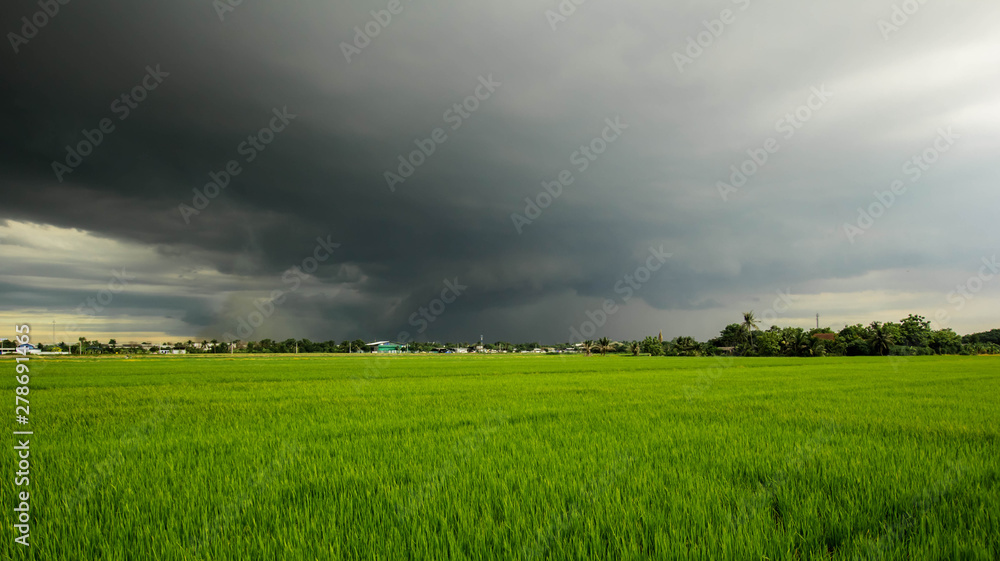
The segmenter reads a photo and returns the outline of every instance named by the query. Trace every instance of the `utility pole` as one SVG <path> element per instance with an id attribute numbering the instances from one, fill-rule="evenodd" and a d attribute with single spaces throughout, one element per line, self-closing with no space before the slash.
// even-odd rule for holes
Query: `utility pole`
<path id="1" fill-rule="evenodd" d="M 819 329 L 820 327 L 820 322 L 819 324 L 820 318 L 819 312 L 818 314 L 817 312 L 816 319 L 816 328 Z"/>

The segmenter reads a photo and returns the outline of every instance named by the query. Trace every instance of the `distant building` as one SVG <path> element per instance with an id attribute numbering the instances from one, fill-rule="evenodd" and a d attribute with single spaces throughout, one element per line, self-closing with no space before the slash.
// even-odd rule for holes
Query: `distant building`
<path id="1" fill-rule="evenodd" d="M 405 351 L 405 345 L 388 341 L 378 341 L 366 344 L 366 345 L 371 353 L 386 354 L 399 354 Z"/>
<path id="2" fill-rule="evenodd" d="M 837 335 L 833 333 L 817 333 L 812 336 L 815 338 L 826 341 L 830 341 L 832 342 L 836 340 Z"/>
<path id="3" fill-rule="evenodd" d="M 40 354 L 41 350 L 33 345 L 26 343 L 17 346 L 16 351 L 19 354 Z"/>

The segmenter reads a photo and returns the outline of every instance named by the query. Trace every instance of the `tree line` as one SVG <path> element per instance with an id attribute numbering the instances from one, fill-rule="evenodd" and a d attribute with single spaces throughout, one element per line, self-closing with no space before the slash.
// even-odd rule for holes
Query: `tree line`
<path id="1" fill-rule="evenodd" d="M 973 355 L 1000 354 L 1000 329 L 962 336 L 949 328 L 933 330 L 929 321 L 922 316 L 911 314 L 898 322 L 876 322 L 846 326 L 837 333 L 828 327 L 813 329 L 774 326 L 762 331 L 759 321 L 752 311 L 743 313 L 742 322 L 728 324 L 718 336 L 702 343 L 687 335 L 664 341 L 661 336 L 647 336 L 644 340 L 614 341 L 606 337 L 575 344 L 565 343 L 543 347 L 538 342 L 524 343 L 497 342 L 484 344 L 424 342 L 409 342 L 406 347 L 406 352 L 431 352 L 441 349 L 465 348 L 490 352 L 528 352 L 543 348 L 560 352 L 572 351 L 593 355 L 621 354 L 661 356 L 715 356 L 729 354 L 739 356 L 764 357 Z M 74 354 L 136 354 L 183 350 L 187 353 L 225 354 L 230 353 L 357 353 L 369 350 L 364 339 L 317 342 L 306 339 L 299 339 L 221 342 L 217 340 L 192 341 L 156 345 L 118 344 L 114 338 L 105 344 L 81 337 L 77 343 L 42 346 L 46 351 L 70 351 Z"/>
<path id="2" fill-rule="evenodd" d="M 322 342 L 291 338 L 280 341 L 269 339 L 263 339 L 259 341 L 226 341 L 212 340 L 177 342 L 155 344 L 149 343 L 118 343 L 114 338 L 105 343 L 80 337 L 75 343 L 68 344 L 64 341 L 54 345 L 43 345 L 41 350 L 58 352 L 63 351 L 75 354 L 135 354 L 158 353 L 162 351 L 183 351 L 188 354 L 272 353 L 362 353 L 370 350 L 366 341 L 360 339 L 340 341 L 330 340 Z M 405 347 L 407 352 L 431 352 L 441 349 L 476 349 L 480 343 L 457 342 L 408 342 Z M 482 344 L 482 350 L 514 352 L 529 351 L 542 348 L 538 342 L 524 343 L 514 343 L 500 341 L 493 343 Z M 556 347 L 564 351 L 567 345 L 560 345 Z M 13 343 L 8 343 L 9 348 L 13 349 Z"/>
<path id="3" fill-rule="evenodd" d="M 967 355 L 1000 354 L 1000 329 L 963 336 L 959 335 L 949 328 L 933 330 L 929 321 L 922 316 L 911 314 L 898 322 L 873 322 L 868 325 L 859 324 L 846 326 L 837 333 L 828 327 L 808 330 L 796 327 L 773 326 L 763 331 L 753 312 L 745 312 L 742 322 L 727 325 L 718 336 L 701 344 L 692 337 L 679 337 L 665 342 L 650 335 L 643 340 L 614 344 L 609 350 L 607 339 L 584 342 L 587 354 L 613 352 L 662 356 L 714 356 L 726 354 L 756 357 L 876 356 Z"/>

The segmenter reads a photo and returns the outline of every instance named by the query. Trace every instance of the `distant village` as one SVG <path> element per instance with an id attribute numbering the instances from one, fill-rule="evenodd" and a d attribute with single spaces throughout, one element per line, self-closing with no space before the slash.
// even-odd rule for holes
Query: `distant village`
<path id="1" fill-rule="evenodd" d="M 211 340 L 161 343 L 135 342 L 120 343 L 111 338 L 106 344 L 80 337 L 76 343 L 62 343 L 38 346 L 25 343 L 15 346 L 16 339 L 0 337 L 0 354 L 77 355 L 121 355 L 158 354 L 163 355 L 265 353 L 289 354 L 294 353 L 391 354 L 419 353 L 430 354 L 601 354 L 618 354 L 695 357 L 720 355 L 770 357 L 968 355 L 1000 355 L 1000 329 L 962 336 L 947 328 L 934 330 L 927 318 L 912 314 L 898 322 L 873 322 L 869 325 L 846 326 L 837 333 L 827 326 L 813 329 L 773 326 L 762 330 L 753 312 L 745 312 L 741 323 L 728 324 L 718 336 L 706 342 L 683 336 L 665 341 L 662 333 L 641 340 L 617 341 L 606 338 L 545 345 L 536 343 L 483 342 L 482 335 L 478 343 L 398 342 L 383 340 L 368 342 L 363 340 L 314 342 L 308 339 L 245 341 L 227 341 Z"/>
<path id="2" fill-rule="evenodd" d="M 188 354 L 282 353 L 400 354 L 407 353 L 466 354 L 471 353 L 497 354 L 502 353 L 528 353 L 539 354 L 552 353 L 583 352 L 583 343 L 572 345 L 542 346 L 538 343 L 518 344 L 500 342 L 493 344 L 423 342 L 398 343 L 387 340 L 371 342 L 360 340 L 339 342 L 313 342 L 307 339 L 297 340 L 274 341 L 266 339 L 259 342 L 221 342 L 217 340 L 197 342 L 134 342 L 118 343 L 114 338 L 107 343 L 83 340 L 72 344 L 64 342 L 53 345 L 24 344 L 15 346 L 8 342 L 5 348 L 0 342 L 0 354 L 72 355 L 137 354 L 183 355 Z"/>

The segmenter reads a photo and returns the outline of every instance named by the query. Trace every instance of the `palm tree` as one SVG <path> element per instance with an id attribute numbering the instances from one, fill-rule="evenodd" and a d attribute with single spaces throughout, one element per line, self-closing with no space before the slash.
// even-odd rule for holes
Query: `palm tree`
<path id="1" fill-rule="evenodd" d="M 641 348 L 641 344 L 637 341 L 634 341 L 629 344 L 629 347 L 633 355 L 634 356 L 638 356 L 640 352 Z"/>
<path id="2" fill-rule="evenodd" d="M 791 357 L 800 357 L 821 356 L 824 349 L 822 342 L 801 328 L 786 328 L 780 331 L 781 339 L 779 342 L 780 348 L 783 355 Z"/>
<path id="3" fill-rule="evenodd" d="M 792 343 L 793 352 L 794 356 L 807 357 L 812 354 L 813 338 L 810 336 L 803 330 L 796 330 Z"/>
<path id="4" fill-rule="evenodd" d="M 746 330 L 749 342 L 749 346 L 753 348 L 753 340 L 752 335 L 753 331 L 758 329 L 759 321 L 755 318 L 753 310 L 749 312 L 744 312 L 743 315 L 744 320 L 742 325 Z"/>
<path id="5" fill-rule="evenodd" d="M 825 356 L 826 352 L 826 346 L 822 340 L 814 336 L 810 336 L 810 346 L 809 351 L 811 356 Z"/>
<path id="6" fill-rule="evenodd" d="M 675 340 L 675 344 L 677 351 L 680 356 L 698 356 L 700 353 L 700 346 L 694 338 L 690 337 L 679 337 Z"/>
<path id="7" fill-rule="evenodd" d="M 602 337 L 598 342 L 598 348 L 600 351 L 602 356 L 606 356 L 607 351 L 613 349 L 613 344 L 608 337 Z"/>
<path id="8" fill-rule="evenodd" d="M 887 325 L 875 321 L 870 326 L 870 339 L 869 343 L 873 351 L 877 352 L 882 356 L 888 354 L 890 348 L 894 343 L 890 332 Z"/>
<path id="9" fill-rule="evenodd" d="M 592 340 L 587 340 L 583 342 L 583 348 L 586 352 L 586 356 L 591 356 L 594 343 Z"/>

